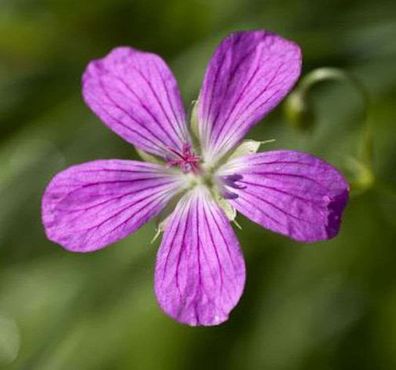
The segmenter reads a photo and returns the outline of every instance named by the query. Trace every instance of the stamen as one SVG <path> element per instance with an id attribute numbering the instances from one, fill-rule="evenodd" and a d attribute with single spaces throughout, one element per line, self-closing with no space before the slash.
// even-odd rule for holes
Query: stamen
<path id="1" fill-rule="evenodd" d="M 181 153 L 173 148 L 168 148 L 171 152 L 177 156 L 177 158 L 171 158 L 167 159 L 167 164 L 170 166 L 178 166 L 185 173 L 192 172 L 198 174 L 200 171 L 200 160 L 202 159 L 193 152 L 190 144 L 184 144 Z"/>
<path id="2" fill-rule="evenodd" d="M 234 192 L 229 190 L 228 188 L 236 189 L 240 190 L 241 189 L 245 189 L 246 187 L 245 185 L 237 184 L 237 182 L 242 180 L 244 176 L 237 174 L 231 174 L 233 175 L 222 176 L 218 179 L 220 180 L 218 185 L 221 195 L 226 199 L 234 199 L 238 198 L 238 195 Z"/>
<path id="3" fill-rule="evenodd" d="M 237 183 L 235 182 L 242 180 L 243 178 L 243 176 L 238 174 L 232 174 L 234 175 L 222 176 L 221 178 L 225 185 L 226 185 L 235 189 L 243 189 L 247 186 L 235 184 Z"/>

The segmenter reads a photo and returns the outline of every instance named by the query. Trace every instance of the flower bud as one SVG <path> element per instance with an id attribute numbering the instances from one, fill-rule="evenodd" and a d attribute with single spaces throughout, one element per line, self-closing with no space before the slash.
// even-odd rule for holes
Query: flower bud
<path id="1" fill-rule="evenodd" d="M 375 177 L 372 169 L 370 165 L 353 157 L 347 158 L 346 167 L 350 175 L 348 177 L 351 179 L 349 180 L 351 187 L 351 194 L 355 196 L 363 193 L 372 188 L 375 182 Z"/>
<path id="2" fill-rule="evenodd" d="M 287 118 L 289 124 L 293 127 L 299 130 L 303 131 L 307 131 L 311 129 L 314 125 L 315 118 L 314 113 L 307 101 L 304 95 L 299 89 L 290 94 L 285 103 L 284 107 L 284 111 Z"/>

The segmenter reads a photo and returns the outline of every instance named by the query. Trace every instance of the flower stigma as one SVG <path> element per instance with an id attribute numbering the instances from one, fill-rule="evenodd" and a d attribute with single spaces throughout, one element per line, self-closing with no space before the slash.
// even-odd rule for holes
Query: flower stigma
<path id="1" fill-rule="evenodd" d="M 175 157 L 167 159 L 168 166 L 173 167 L 178 167 L 185 173 L 189 173 L 191 172 L 196 174 L 200 172 L 200 156 L 196 155 L 192 150 L 191 144 L 184 144 L 181 152 L 178 151 L 172 148 L 168 148 L 175 156 Z"/>

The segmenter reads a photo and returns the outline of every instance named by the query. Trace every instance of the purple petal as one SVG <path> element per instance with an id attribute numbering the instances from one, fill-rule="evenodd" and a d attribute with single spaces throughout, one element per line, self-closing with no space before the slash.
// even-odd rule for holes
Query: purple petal
<path id="1" fill-rule="evenodd" d="M 239 300 L 243 290 L 245 281 L 245 265 L 238 241 L 226 217 L 211 197 L 207 189 L 198 187 L 185 195 L 180 201 L 176 209 L 167 223 L 162 243 L 158 253 L 155 274 L 155 291 L 161 308 L 169 315 L 178 321 L 190 325 L 217 325 L 227 320 L 229 314 Z"/>
<path id="2" fill-rule="evenodd" d="M 327 163 L 308 154 L 285 150 L 260 153 L 234 159 L 219 169 L 218 176 L 220 177 L 238 174 L 243 177 L 236 183 L 240 186 L 227 189 L 238 196 L 229 201 L 236 209 L 247 217 L 268 229 L 288 236 L 298 241 L 307 242 L 313 242 L 332 238 L 338 233 L 340 226 L 342 213 L 348 200 L 349 187 L 343 176 L 333 167 Z"/>
<path id="3" fill-rule="evenodd" d="M 135 161 L 115 160 L 100 160 L 71 167 L 55 176 L 46 189 L 42 202 L 42 217 L 47 237 L 67 249 L 74 252 L 88 252 L 97 250 L 123 238 L 133 232 L 160 212 L 165 206 L 171 197 L 183 188 L 183 181 L 180 175 L 159 165 Z"/>
<path id="4" fill-rule="evenodd" d="M 264 31 L 235 32 L 223 40 L 217 49 L 208 66 L 198 102 L 198 126 L 200 139 L 203 147 L 203 153 L 207 161 L 214 161 L 226 153 L 239 143 L 251 127 L 264 117 L 267 113 L 277 105 L 291 89 L 300 75 L 301 63 L 301 52 L 297 45 L 274 34 Z"/>
<path id="5" fill-rule="evenodd" d="M 171 153 L 168 148 L 181 151 L 184 144 L 190 143 L 190 139 L 185 122 L 185 113 L 176 80 L 166 64 L 159 56 L 126 47 L 120 47 L 112 50 L 105 58 L 90 62 L 83 76 L 83 95 L 87 104 L 101 119 L 106 125 L 123 138 L 143 150 L 164 157 Z"/>

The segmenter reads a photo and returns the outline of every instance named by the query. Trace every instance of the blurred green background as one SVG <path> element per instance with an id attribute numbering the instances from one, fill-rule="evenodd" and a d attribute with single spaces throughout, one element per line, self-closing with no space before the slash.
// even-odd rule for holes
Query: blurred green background
<path id="1" fill-rule="evenodd" d="M 383 0 L 312 0 L 294 1 L 288 0 L 0 0 L 0 368 L 10 370 L 88 370 L 165 369 L 366 370 L 396 370 L 396 2 Z M 40 200 L 44 188 L 54 174 L 72 164 L 102 158 L 136 158 L 135 150 L 103 126 L 81 101 L 80 78 L 88 60 L 102 56 L 115 46 L 128 45 L 162 54 L 178 78 L 187 109 L 197 95 L 206 64 L 216 44 L 231 30 L 265 28 L 297 41 L 304 51 L 304 74 L 320 66 L 339 67 L 358 78 L 368 91 L 370 99 L 368 121 L 373 137 L 373 169 L 376 181 L 370 189 L 353 197 L 346 211 L 340 235 L 335 240 L 309 245 L 301 245 L 265 230 L 239 217 L 243 230 L 237 230 L 247 261 L 248 277 L 245 293 L 226 324 L 211 328 L 191 328 L 178 324 L 167 317 L 158 308 L 153 291 L 153 268 L 158 242 L 150 246 L 155 227 L 153 223 L 115 245 L 94 254 L 74 255 L 47 241 L 40 222 Z M 349 158 L 356 155 L 362 142 L 362 103 L 358 93 L 349 84 L 327 83 L 315 89 L 311 95 L 317 119 L 311 132 L 302 132 L 290 127 L 280 107 L 248 135 L 260 140 L 277 139 L 263 149 L 288 148 L 311 152 L 344 169 Z"/>

